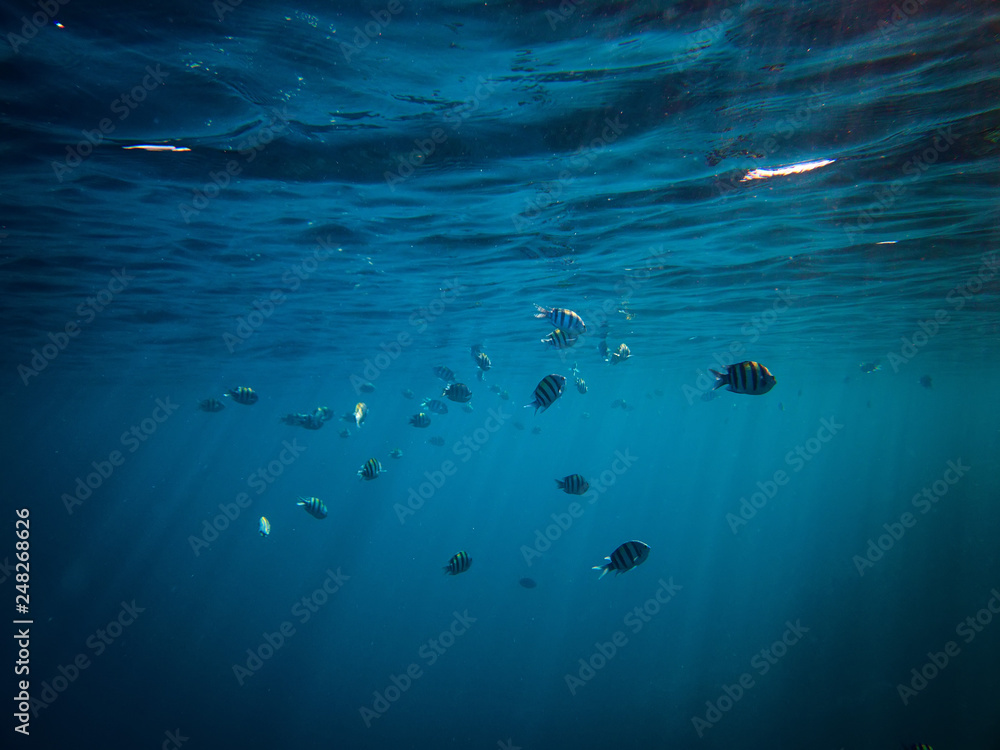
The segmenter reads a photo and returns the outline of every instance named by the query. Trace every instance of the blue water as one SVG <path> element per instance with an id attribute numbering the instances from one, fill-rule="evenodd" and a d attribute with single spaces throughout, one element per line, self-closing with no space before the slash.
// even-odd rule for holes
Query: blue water
<path id="1" fill-rule="evenodd" d="M 394 2 L 388 3 L 173 3 L 159 10 L 120 3 L 3 4 L 0 51 L 4 174 L 0 228 L 5 539 L 0 546 L 4 600 L 16 598 L 16 508 L 29 516 L 30 598 L 27 651 L 7 650 L 5 691 L 31 695 L 27 744 L 38 747 L 687 748 L 998 748 L 1000 466 L 995 387 L 1000 330 L 999 14 L 995 3 Z M 744 360 L 763 362 L 778 380 L 767 395 L 710 394 L 713 370 Z M 407 424 L 424 397 L 441 397 L 440 364 L 473 389 L 471 412 L 454 403 L 425 430 Z M 589 333 L 562 352 L 539 342 L 553 327 L 533 317 L 536 305 L 577 310 Z M 652 548 L 641 567 L 600 580 L 592 568 L 628 539 Z M 566 392 L 543 414 L 522 407 L 545 374 L 566 375 Z M 322 405 L 336 416 L 315 432 L 280 421 Z M 567 496 L 552 481 L 579 472 L 590 481 L 587 495 Z M 603 323 L 611 350 L 625 342 L 634 356 L 612 365 L 599 352 Z M 261 400 L 248 407 L 222 395 L 235 386 L 253 387 Z M 481 382 L 469 349 L 481 343 L 493 366 Z M 317 521 L 294 503 L 319 496 L 330 515 Z M 474 562 L 454 578 L 441 570 L 460 549 Z M 355 475 L 371 456 L 388 470 L 372 482 Z M 363 399 L 370 411 L 362 428 L 341 420 Z M 209 397 L 226 402 L 217 414 L 197 409 Z"/>

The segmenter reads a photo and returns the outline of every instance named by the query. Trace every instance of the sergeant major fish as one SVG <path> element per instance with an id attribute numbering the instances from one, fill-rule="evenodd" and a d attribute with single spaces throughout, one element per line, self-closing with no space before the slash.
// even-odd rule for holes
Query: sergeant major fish
<path id="1" fill-rule="evenodd" d="M 753 361 L 746 361 L 729 365 L 724 374 L 714 370 L 710 370 L 716 377 L 717 381 L 713 389 L 717 389 L 725 385 L 729 391 L 740 394 L 753 395 L 763 395 L 770 391 L 776 383 L 776 379 L 764 365 Z"/>
<path id="2" fill-rule="evenodd" d="M 224 404 L 216 398 L 209 398 L 199 401 L 198 408 L 203 411 L 212 413 L 221 411 L 225 408 Z"/>
<path id="3" fill-rule="evenodd" d="M 471 565 L 472 560 L 464 550 L 457 553 L 450 559 L 448 563 L 443 569 L 446 574 L 453 575 L 457 575 L 467 571 Z"/>
<path id="4" fill-rule="evenodd" d="M 573 474 L 567 476 L 562 479 L 556 479 L 557 488 L 562 489 L 566 494 L 577 495 L 583 495 L 589 490 L 589 484 L 585 478 L 579 474 Z"/>
<path id="5" fill-rule="evenodd" d="M 366 404 L 362 402 L 356 404 L 354 411 L 354 417 L 357 427 L 359 428 L 365 420 L 368 412 L 368 408 Z"/>
<path id="6" fill-rule="evenodd" d="M 448 383 L 454 382 L 456 379 L 455 373 L 449 368 L 445 366 L 437 366 L 433 368 L 434 374 L 441 379 Z"/>
<path id="7" fill-rule="evenodd" d="M 371 458 L 364 463 L 362 467 L 358 470 L 357 475 L 364 480 L 372 480 L 376 478 L 385 471 L 381 464 L 376 458 Z"/>
<path id="8" fill-rule="evenodd" d="M 258 402 L 258 396 L 252 388 L 240 386 L 229 390 L 225 395 L 237 403 L 244 405 L 252 405 Z"/>
<path id="9" fill-rule="evenodd" d="M 270 523 L 266 517 L 262 516 L 259 521 L 259 532 L 262 537 L 267 537 L 270 533 L 271 527 Z"/>
<path id="10" fill-rule="evenodd" d="M 562 395 L 566 380 L 565 376 L 557 374 L 549 374 L 540 381 L 533 392 L 533 401 L 525 406 L 526 409 L 534 405 L 536 415 L 540 408 L 543 413 L 557 399 Z"/>
<path id="11" fill-rule="evenodd" d="M 313 497 L 306 498 L 300 497 L 297 506 L 302 506 L 309 514 L 316 518 L 321 520 L 326 518 L 328 514 L 328 510 L 324 503 L 319 498 Z"/>
<path id="12" fill-rule="evenodd" d="M 472 397 L 472 393 L 468 386 L 458 382 L 446 385 L 442 392 L 442 396 L 446 396 L 449 400 L 460 403 L 466 403 L 470 401 Z"/>
<path id="13" fill-rule="evenodd" d="M 559 308 L 553 308 L 549 309 L 536 305 L 538 312 L 534 317 L 537 319 L 548 319 L 554 327 L 572 334 L 586 332 L 586 325 L 580 316 L 571 310 Z"/>
<path id="14" fill-rule="evenodd" d="M 431 423 L 431 419 L 425 412 L 421 412 L 410 417 L 409 424 L 418 428 L 427 428 Z"/>
<path id="15" fill-rule="evenodd" d="M 628 571 L 641 564 L 648 558 L 650 548 L 641 541 L 632 540 L 622 544 L 612 552 L 610 556 L 604 558 L 607 562 L 603 565 L 593 567 L 593 569 L 602 571 L 599 579 L 612 570 L 616 571 L 616 575 Z"/>

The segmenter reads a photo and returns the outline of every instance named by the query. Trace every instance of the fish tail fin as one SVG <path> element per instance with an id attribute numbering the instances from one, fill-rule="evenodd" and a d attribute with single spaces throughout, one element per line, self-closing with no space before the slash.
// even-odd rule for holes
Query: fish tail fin
<path id="1" fill-rule="evenodd" d="M 535 407 L 537 412 L 537 402 L 533 402 L 523 406 L 525 407 L 522 408 L 528 408 Z"/>
<path id="2" fill-rule="evenodd" d="M 601 572 L 600 577 L 599 575 L 598 580 L 602 579 L 606 575 L 610 569 L 610 563 L 600 566 L 593 566 L 592 570 L 600 570 Z"/>
<path id="3" fill-rule="evenodd" d="M 450 573 L 450 569 L 449 566 L 444 566 L 443 569 L 444 574 L 448 574 Z"/>
<path id="4" fill-rule="evenodd" d="M 728 384 L 728 375 L 719 372 L 711 368 L 710 371 L 716 378 L 716 383 L 712 389 L 715 390 L 724 385 Z"/>
<path id="5" fill-rule="evenodd" d="M 561 489 L 565 488 L 565 483 L 564 481 L 559 479 L 555 479 L 556 484 L 557 488 Z"/>

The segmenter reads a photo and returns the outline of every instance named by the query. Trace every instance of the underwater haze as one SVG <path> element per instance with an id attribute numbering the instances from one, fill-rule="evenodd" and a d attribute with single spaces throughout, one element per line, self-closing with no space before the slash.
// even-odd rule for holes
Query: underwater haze
<path id="1" fill-rule="evenodd" d="M 0 393 L 5 492 L 0 587 L 10 617 L 4 667 L 9 747 L 166 748 L 748 748 L 998 750 L 1000 746 L 1000 433 L 996 379 L 1000 355 L 1000 6 L 986 1 L 775 2 L 453 1 L 90 3 L 0 2 L 0 117 L 4 163 L 0 218 Z"/>

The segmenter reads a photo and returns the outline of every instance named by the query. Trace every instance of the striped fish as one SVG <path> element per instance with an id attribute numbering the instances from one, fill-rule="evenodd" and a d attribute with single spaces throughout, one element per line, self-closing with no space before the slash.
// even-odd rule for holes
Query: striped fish
<path id="1" fill-rule="evenodd" d="M 485 373 L 491 369 L 492 364 L 488 355 L 484 352 L 480 351 L 473 356 L 479 369 L 478 377 L 481 381 L 485 379 Z"/>
<path id="2" fill-rule="evenodd" d="M 472 560 L 464 550 L 457 553 L 450 559 L 448 563 L 443 569 L 446 574 L 457 575 L 467 571 L 471 565 Z"/>
<path id="3" fill-rule="evenodd" d="M 577 389 L 580 394 L 586 394 L 588 390 L 586 383 L 584 379 L 578 377 L 575 382 Z"/>
<path id="4" fill-rule="evenodd" d="M 717 389 L 725 385 L 730 392 L 749 395 L 763 395 L 772 389 L 776 383 L 776 379 L 764 365 L 754 361 L 745 361 L 727 366 L 725 374 L 711 369 L 717 380 L 713 390 Z"/>
<path id="5" fill-rule="evenodd" d="M 328 510 L 324 503 L 319 498 L 313 497 L 306 498 L 300 497 L 297 505 L 304 507 L 309 514 L 318 519 L 322 519 L 326 518 L 328 514 Z"/>
<path id="6" fill-rule="evenodd" d="M 549 309 L 536 305 L 538 312 L 534 317 L 537 319 L 548 319 L 555 328 L 572 333 L 584 333 L 586 330 L 586 325 L 580 316 L 576 313 L 568 309 L 556 308 Z"/>
<path id="7" fill-rule="evenodd" d="M 648 557 L 650 549 L 647 545 L 640 541 L 633 540 L 625 543 L 616 548 L 609 557 L 605 558 L 606 562 L 604 565 L 594 566 L 593 569 L 602 571 L 599 579 L 612 570 L 616 571 L 616 575 L 629 570 L 643 563 Z"/>
<path id="8" fill-rule="evenodd" d="M 415 427 L 421 428 L 425 428 L 429 426 L 431 422 L 430 418 L 425 412 L 421 412 L 409 418 L 409 424 Z"/>
<path id="9" fill-rule="evenodd" d="M 571 347 L 576 343 L 578 336 L 561 329 L 557 329 L 541 340 L 542 343 L 547 343 L 557 349 L 563 349 Z"/>
<path id="10" fill-rule="evenodd" d="M 589 490 L 589 484 L 585 478 L 579 474 L 572 474 L 560 479 L 555 480 L 558 488 L 563 490 L 565 493 L 573 495 L 583 495 Z"/>
<path id="11" fill-rule="evenodd" d="M 262 537 L 267 537 L 270 533 L 271 525 L 267 518 L 262 516 L 259 521 L 259 532 Z"/>
<path id="12" fill-rule="evenodd" d="M 630 349 L 626 344 L 622 343 L 617 350 L 610 355 L 610 361 L 612 365 L 622 362 L 628 359 L 631 355 Z"/>
<path id="13" fill-rule="evenodd" d="M 558 398 L 562 395 L 566 380 L 564 376 L 556 374 L 551 374 L 544 377 L 536 387 L 533 394 L 534 400 L 524 407 L 526 408 L 534 406 L 537 415 L 539 408 L 543 412 Z"/>
<path id="14" fill-rule="evenodd" d="M 362 402 L 356 404 L 354 411 L 354 417 L 357 427 L 360 427 L 365 420 L 368 412 L 368 408 L 366 404 Z"/>
<path id="15" fill-rule="evenodd" d="M 467 385 L 460 383 L 449 383 L 443 390 L 442 395 L 455 402 L 466 403 L 470 401 L 472 397 L 472 393 Z"/>
<path id="16" fill-rule="evenodd" d="M 449 368 L 445 366 L 437 366 L 433 368 L 433 373 L 438 377 L 448 383 L 454 382 L 456 379 L 455 373 Z"/>
<path id="17" fill-rule="evenodd" d="M 421 406 L 436 414 L 444 414 L 448 413 L 448 408 L 446 404 L 436 399 L 426 399 L 422 402 Z"/>
<path id="18" fill-rule="evenodd" d="M 224 404 L 216 398 L 208 398 L 199 402 L 198 408 L 203 411 L 208 412 L 219 412 L 225 408 Z"/>
<path id="19" fill-rule="evenodd" d="M 240 386 L 234 389 L 230 389 L 225 395 L 231 398 L 237 403 L 245 405 L 254 405 L 258 400 L 258 395 L 254 392 L 252 388 Z"/>
<path id="20" fill-rule="evenodd" d="M 372 480 L 376 478 L 385 471 L 379 461 L 375 458 L 369 458 L 357 473 L 358 476 L 366 480 Z"/>

